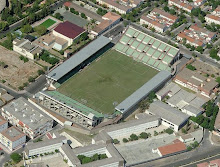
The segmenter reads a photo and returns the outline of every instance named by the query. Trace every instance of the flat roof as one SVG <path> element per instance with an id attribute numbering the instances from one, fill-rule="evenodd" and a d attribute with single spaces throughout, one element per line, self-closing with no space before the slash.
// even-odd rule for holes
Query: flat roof
<path id="1" fill-rule="evenodd" d="M 100 36 L 100 37 L 93 41 L 85 47 L 75 54 L 70 58 L 60 65 L 53 70 L 49 73 L 48 72 L 47 77 L 53 80 L 57 81 L 65 75 L 83 62 L 105 46 L 110 43 L 111 40 L 109 38 L 102 36 Z"/>
<path id="2" fill-rule="evenodd" d="M 38 128 L 47 123 L 47 122 L 52 120 L 52 118 L 51 118 L 45 114 L 38 108 L 29 102 L 29 101 L 22 97 L 19 98 L 9 103 L 3 107 L 2 106 L 3 111 L 2 112 L 6 111 L 15 117 L 19 120 L 20 120 L 20 123 L 22 123 L 26 125 L 33 130 Z"/>
<path id="3" fill-rule="evenodd" d="M 182 124 L 184 122 L 189 118 L 189 116 L 176 109 L 172 107 L 167 104 L 160 101 L 156 101 L 152 103 L 151 102 L 149 109 L 146 110 L 153 114 L 161 117 L 161 118 L 166 120 L 178 126 Z"/>
<path id="4" fill-rule="evenodd" d="M 14 126 L 11 127 L 1 132 L 1 134 L 11 141 L 13 142 L 27 135 L 25 135 L 25 134 Z"/>
<path id="5" fill-rule="evenodd" d="M 133 107 L 143 99 L 145 98 L 153 91 L 157 88 L 169 78 L 170 78 L 171 74 L 170 72 L 166 71 L 161 71 L 156 75 L 155 75 L 152 79 L 145 83 L 142 87 L 137 90 L 123 101 L 117 106 L 114 108 L 124 114 L 125 113 Z"/>
<path id="6" fill-rule="evenodd" d="M 28 153 L 29 153 L 29 151 L 36 149 L 40 149 L 40 148 L 56 144 L 61 143 L 63 143 L 64 140 L 66 140 L 66 137 L 62 136 L 57 137 L 59 138 L 54 138 L 45 140 L 43 141 L 33 143 L 35 142 L 28 142 L 25 148 L 25 152 Z"/>

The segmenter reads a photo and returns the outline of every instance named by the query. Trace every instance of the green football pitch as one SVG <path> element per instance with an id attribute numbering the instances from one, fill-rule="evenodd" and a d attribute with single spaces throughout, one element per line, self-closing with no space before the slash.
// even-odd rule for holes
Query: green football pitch
<path id="1" fill-rule="evenodd" d="M 48 19 L 45 21 L 41 24 L 39 24 L 45 27 L 46 28 L 48 28 L 57 22 L 51 19 Z"/>
<path id="2" fill-rule="evenodd" d="M 148 66 L 134 60 L 133 59 L 114 50 L 109 50 L 89 65 L 62 84 L 58 89 L 59 92 L 101 113 L 106 114 L 110 114 L 114 113 L 114 102 L 120 103 L 121 102 L 139 88 L 143 85 L 154 76 L 158 73 L 158 71 Z"/>

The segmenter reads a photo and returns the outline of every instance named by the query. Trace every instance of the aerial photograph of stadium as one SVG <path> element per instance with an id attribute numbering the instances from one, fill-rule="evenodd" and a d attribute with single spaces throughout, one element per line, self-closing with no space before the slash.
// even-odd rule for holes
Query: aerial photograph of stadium
<path id="1" fill-rule="evenodd" d="M 220 166 L 220 28 L 220 0 L 161 0 L 157 1 L 143 0 L 0 0 L 0 167 L 152 167 L 203 167 Z"/>

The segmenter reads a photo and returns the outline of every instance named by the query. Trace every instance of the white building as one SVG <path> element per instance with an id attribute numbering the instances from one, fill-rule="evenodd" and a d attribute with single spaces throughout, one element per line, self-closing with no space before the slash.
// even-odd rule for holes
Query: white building
<path id="1" fill-rule="evenodd" d="M 62 23 L 61 23 L 54 29 L 52 33 L 53 33 L 54 36 L 61 38 L 67 41 L 68 42 L 68 46 L 72 45 L 74 41 L 75 40 L 79 38 L 85 31 L 84 29 L 74 24 L 67 21 L 66 21 Z"/>
<path id="2" fill-rule="evenodd" d="M 177 21 L 177 17 L 161 10 L 159 8 L 155 8 L 147 15 L 142 15 L 142 17 L 140 19 L 140 24 L 143 25 L 148 25 L 149 28 L 153 28 L 158 32 L 162 33 Z"/>
<path id="3" fill-rule="evenodd" d="M 25 144 L 26 140 L 26 135 L 18 129 L 15 127 L 13 126 L 5 130 L 0 133 L 0 142 L 10 150 L 13 151 L 15 149 L 20 147 Z"/>
<path id="4" fill-rule="evenodd" d="M 157 116 L 150 116 L 149 114 L 149 116 L 142 119 L 127 121 L 129 122 L 121 123 L 116 125 L 112 125 L 106 128 L 105 130 L 107 133 L 112 139 L 119 138 L 127 136 L 129 136 L 133 133 L 139 133 L 144 132 L 148 129 L 154 128 L 159 126 L 161 122 L 160 123 L 161 119 Z"/>
<path id="5" fill-rule="evenodd" d="M 1 132 L 7 129 L 8 127 L 8 123 L 1 115 L 0 118 L 0 132 Z"/>
<path id="6" fill-rule="evenodd" d="M 98 25 L 91 30 L 91 33 L 92 37 L 98 36 L 100 35 L 120 22 L 121 16 L 112 12 L 109 12 L 107 13 L 103 16 L 102 17 L 103 21 Z"/>
<path id="7" fill-rule="evenodd" d="M 209 24 L 214 23 L 218 25 L 220 25 L 220 4 L 211 14 L 207 14 L 205 17 L 206 22 Z"/>
<path id="8" fill-rule="evenodd" d="M 191 12 L 193 8 L 194 7 L 185 1 L 183 0 L 169 0 L 168 3 L 169 6 L 175 6 L 180 9 L 184 10 L 190 13 L 191 13 Z"/>
<path id="9" fill-rule="evenodd" d="M 60 151 L 69 166 L 78 167 L 124 167 L 124 160 L 121 156 L 116 149 L 113 144 L 97 144 L 99 145 L 94 144 L 82 147 L 71 149 L 69 145 L 68 144 L 64 144 L 61 148 Z M 104 159 L 93 161 L 86 164 L 82 164 L 77 156 L 79 155 L 83 155 L 89 157 L 91 157 L 96 154 L 105 154 L 107 157 Z"/>
<path id="10" fill-rule="evenodd" d="M 3 107 L 1 108 L 2 112 L 1 113 L 4 118 L 9 121 L 12 125 L 16 126 L 29 136 L 32 139 L 38 136 L 43 134 L 52 129 L 53 123 L 53 119 L 50 118 L 34 105 L 27 100 L 22 97 L 19 98 L 9 103 Z"/>
<path id="11" fill-rule="evenodd" d="M 55 152 L 55 150 L 59 150 L 65 142 L 66 143 L 67 143 L 67 139 L 63 136 L 57 136 L 57 137 L 43 141 L 35 143 L 31 142 L 33 143 L 28 142 L 25 148 L 25 157 L 28 158 L 33 156 L 42 154 L 47 153 Z"/>
<path id="12" fill-rule="evenodd" d="M 155 115 L 160 117 L 162 121 L 162 124 L 172 129 L 177 132 L 182 127 L 184 126 L 187 121 L 189 117 L 189 116 L 176 109 L 172 107 L 167 104 L 160 101 L 156 101 L 152 103 L 151 102 L 149 109 L 146 110 L 147 115 L 148 114 Z"/>
<path id="13" fill-rule="evenodd" d="M 15 39 L 13 42 L 13 50 L 18 53 L 32 60 L 35 58 L 35 55 L 38 55 L 42 52 L 42 48 L 38 47 L 40 46 L 35 45 L 28 40 L 27 39 L 23 39 L 19 40 L 20 39 Z"/>

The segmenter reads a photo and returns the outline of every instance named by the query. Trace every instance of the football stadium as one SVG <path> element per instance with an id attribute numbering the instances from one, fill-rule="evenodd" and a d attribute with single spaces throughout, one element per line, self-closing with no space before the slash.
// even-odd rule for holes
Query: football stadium
<path id="1" fill-rule="evenodd" d="M 105 118 L 113 118 L 119 114 L 128 116 L 134 107 L 151 92 L 156 90 L 170 78 L 171 74 L 171 65 L 175 60 L 179 53 L 179 50 L 131 27 L 129 27 L 122 36 L 117 44 L 113 46 L 110 40 L 104 36 L 100 36 L 60 65 L 47 74 L 48 83 L 50 84 L 50 89 L 41 91 L 39 97 L 40 102 L 46 107 L 56 112 L 71 121 L 87 128 L 91 128 L 97 125 Z"/>

